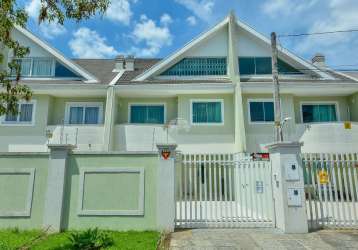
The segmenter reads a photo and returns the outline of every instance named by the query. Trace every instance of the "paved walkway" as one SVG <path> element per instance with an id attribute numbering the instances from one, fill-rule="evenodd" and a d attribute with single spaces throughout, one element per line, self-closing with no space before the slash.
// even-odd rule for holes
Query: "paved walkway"
<path id="1" fill-rule="evenodd" d="M 221 250 L 242 249 L 257 249 L 280 250 L 287 249 L 291 250 L 302 249 L 326 250 L 331 249 L 358 249 L 358 230 L 324 230 L 306 234 L 283 234 L 273 229 L 195 229 L 191 230 L 177 231 L 171 235 L 170 250 L 192 250 L 196 249 L 205 250 L 212 250 L 217 249 Z"/>

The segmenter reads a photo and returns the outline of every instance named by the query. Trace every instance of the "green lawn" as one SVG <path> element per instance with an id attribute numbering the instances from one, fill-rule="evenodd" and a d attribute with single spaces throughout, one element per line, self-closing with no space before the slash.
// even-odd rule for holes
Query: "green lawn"
<path id="1" fill-rule="evenodd" d="M 152 231 L 140 232 L 131 231 L 127 232 L 106 231 L 112 238 L 114 242 L 114 245 L 107 249 L 113 250 L 116 249 L 134 249 L 155 250 L 158 241 L 160 237 L 160 233 Z M 24 231 L 14 230 L 4 230 L 0 231 L 0 250 L 10 250 L 17 249 L 21 246 L 30 242 L 42 233 L 38 231 Z M 30 249 L 33 250 L 65 250 L 69 249 L 69 242 L 68 238 L 69 232 L 64 232 L 62 233 L 49 235 L 44 238 L 37 241 Z"/>

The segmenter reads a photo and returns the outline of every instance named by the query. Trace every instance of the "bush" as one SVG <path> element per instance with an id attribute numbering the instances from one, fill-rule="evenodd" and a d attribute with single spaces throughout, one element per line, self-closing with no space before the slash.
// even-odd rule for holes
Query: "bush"
<path id="1" fill-rule="evenodd" d="M 109 235 L 108 233 L 101 231 L 97 230 L 99 229 L 97 228 L 93 229 L 89 229 L 85 231 L 81 232 L 71 232 L 69 236 L 69 239 L 71 243 L 72 249 L 85 250 L 96 250 L 105 248 L 113 245 L 113 240 Z"/>

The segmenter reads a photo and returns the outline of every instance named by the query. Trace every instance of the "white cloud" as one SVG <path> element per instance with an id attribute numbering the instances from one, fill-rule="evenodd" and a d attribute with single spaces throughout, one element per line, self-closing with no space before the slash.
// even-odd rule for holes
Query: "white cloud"
<path id="1" fill-rule="evenodd" d="M 54 39 L 54 38 L 64 34 L 68 31 L 66 29 L 63 25 L 53 22 L 49 23 L 47 22 L 43 22 L 45 23 L 41 23 L 39 27 L 40 27 L 41 34 L 45 37 L 49 39 Z"/>
<path id="2" fill-rule="evenodd" d="M 134 53 L 138 56 L 148 57 L 157 55 L 163 46 L 170 46 L 172 42 L 172 35 L 169 29 L 168 25 L 162 24 L 158 26 L 153 20 L 148 18 L 144 15 L 141 15 L 140 22 L 136 23 L 134 29 L 132 33 L 132 38 L 137 44 L 142 43 L 146 46 L 143 49 L 137 46 L 133 46 L 130 51 L 130 53 Z M 168 17 L 163 18 L 167 21 L 169 20 Z"/>
<path id="3" fill-rule="evenodd" d="M 162 15 L 160 21 L 161 24 L 165 26 L 171 24 L 173 21 L 170 15 L 166 13 Z"/>
<path id="4" fill-rule="evenodd" d="M 131 18 L 133 14 L 131 10 L 131 2 L 136 2 L 136 0 L 114 0 L 116 1 L 111 1 L 111 3 L 108 8 L 106 12 L 105 17 L 110 20 L 116 22 L 118 22 L 125 25 L 129 25 Z"/>
<path id="5" fill-rule="evenodd" d="M 312 7 L 319 1 L 317 0 L 304 0 L 306 1 L 298 0 L 267 0 L 261 7 L 263 12 L 268 15 L 272 17 L 281 17 L 279 16 L 284 15 L 286 16 L 291 15 L 294 13 L 300 13 L 311 8 Z"/>
<path id="6" fill-rule="evenodd" d="M 196 16 L 200 19 L 205 21 L 209 21 L 212 15 L 213 9 L 213 8 L 215 4 L 214 0 L 174 0 L 178 3 L 184 6 L 185 7 L 189 10 L 193 12 L 195 16 Z"/>
<path id="7" fill-rule="evenodd" d="M 85 27 L 81 27 L 77 31 L 73 33 L 73 39 L 69 40 L 69 45 L 73 55 L 80 58 L 104 58 L 113 57 L 119 53 L 114 47 L 107 44 L 106 38 L 102 37 L 95 31 Z"/>
<path id="8" fill-rule="evenodd" d="M 37 20 L 39 15 L 39 13 L 41 6 L 41 0 L 31 0 L 27 2 L 25 6 L 25 9 L 29 16 L 30 17 Z"/>
<path id="9" fill-rule="evenodd" d="M 58 36 L 61 35 L 65 34 L 67 32 L 66 28 L 62 25 L 57 23 L 56 21 L 51 21 L 53 22 L 42 22 L 39 26 L 39 28 L 41 33 L 44 37 L 49 39 L 53 39 Z M 25 6 L 25 9 L 28 14 L 30 18 L 34 19 L 36 22 L 38 19 L 39 14 L 41 7 L 41 0 L 32 0 L 28 2 L 27 2 Z"/>
<path id="10" fill-rule="evenodd" d="M 325 18 L 318 18 L 308 30 L 309 33 L 342 30 L 357 29 L 358 25 L 358 2 L 355 0 L 328 0 L 327 3 L 328 10 L 323 14 Z M 338 54 L 337 48 L 343 44 L 346 46 L 346 50 L 349 50 L 349 46 L 351 42 L 358 38 L 358 35 L 355 33 L 335 33 L 337 34 L 310 36 L 305 38 L 296 46 L 295 50 L 301 53 L 309 52 L 313 48 L 319 48 L 322 50 L 326 50 Z"/>
<path id="11" fill-rule="evenodd" d="M 186 20 L 187 22 L 190 26 L 195 26 L 197 24 L 197 20 L 195 16 L 189 16 L 189 18 L 188 16 Z"/>

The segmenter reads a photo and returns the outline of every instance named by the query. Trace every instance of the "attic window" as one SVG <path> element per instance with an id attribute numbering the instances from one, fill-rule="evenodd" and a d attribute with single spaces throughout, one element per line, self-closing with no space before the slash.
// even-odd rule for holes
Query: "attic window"
<path id="1" fill-rule="evenodd" d="M 78 78 L 79 76 L 74 73 L 66 67 L 57 61 L 53 58 L 41 57 L 25 57 L 27 58 L 15 59 L 16 62 L 20 64 L 21 74 L 22 77 L 36 77 L 41 78 L 48 77 L 71 78 Z M 15 71 L 12 71 L 10 75 L 15 76 Z"/>
<path id="2" fill-rule="evenodd" d="M 185 58 L 167 70 L 160 75 L 171 76 L 200 76 L 221 75 L 227 75 L 227 63 L 225 57 L 217 57 L 203 58 L 196 57 L 192 58 Z"/>
<path id="3" fill-rule="evenodd" d="M 241 75 L 267 75 L 272 73 L 272 68 L 271 57 L 240 57 L 239 60 L 239 70 Z M 285 62 L 280 59 L 278 59 L 278 69 L 280 74 L 302 74 L 302 72 L 301 72 Z"/>

